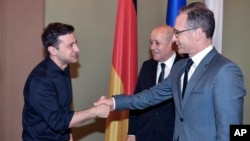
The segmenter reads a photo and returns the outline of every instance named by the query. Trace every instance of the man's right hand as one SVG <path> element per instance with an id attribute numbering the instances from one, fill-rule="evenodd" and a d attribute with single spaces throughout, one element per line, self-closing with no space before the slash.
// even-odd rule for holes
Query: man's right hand
<path id="1" fill-rule="evenodd" d="M 94 102 L 94 105 L 97 106 L 104 104 L 105 105 L 109 106 L 111 111 L 115 110 L 114 109 L 114 103 L 112 98 L 106 98 L 105 96 L 101 96 L 98 101 Z"/>

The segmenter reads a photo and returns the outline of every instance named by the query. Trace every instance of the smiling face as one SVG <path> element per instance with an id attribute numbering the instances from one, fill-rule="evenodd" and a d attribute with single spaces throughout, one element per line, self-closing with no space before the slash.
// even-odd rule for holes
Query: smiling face
<path id="1" fill-rule="evenodd" d="M 173 38 L 174 43 L 175 41 L 178 47 L 178 51 L 180 54 L 191 53 L 193 48 L 193 42 L 192 33 L 196 30 L 191 28 L 190 28 L 186 26 L 186 24 L 187 14 L 183 13 L 182 13 L 176 18 L 175 27 L 175 32 Z"/>
<path id="2" fill-rule="evenodd" d="M 172 39 L 173 29 L 171 27 L 167 26 L 160 26 L 156 28 L 151 32 L 150 39 L 150 47 L 152 55 L 154 60 L 162 62 L 166 61 L 168 58 L 172 56 L 175 52 L 172 48 Z"/>
<path id="3" fill-rule="evenodd" d="M 50 46 L 49 49 L 51 59 L 62 69 L 64 69 L 66 68 L 68 64 L 72 63 L 76 63 L 78 60 L 79 49 L 77 45 L 77 41 L 74 34 L 73 33 L 69 33 L 71 34 L 62 35 L 58 37 L 58 45 L 56 46 Z"/>

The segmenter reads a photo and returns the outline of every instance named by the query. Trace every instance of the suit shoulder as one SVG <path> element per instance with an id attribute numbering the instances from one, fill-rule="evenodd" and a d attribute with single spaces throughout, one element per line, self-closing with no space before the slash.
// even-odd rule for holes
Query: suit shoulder
<path id="1" fill-rule="evenodd" d="M 153 59 L 149 59 L 145 61 L 144 60 L 143 65 L 154 65 L 158 63 L 158 62 Z"/>
<path id="2" fill-rule="evenodd" d="M 238 68 L 238 65 L 231 60 L 224 56 L 220 54 L 217 54 L 212 61 L 212 64 L 216 64 L 222 66 L 222 65 L 231 64 L 236 65 Z"/>

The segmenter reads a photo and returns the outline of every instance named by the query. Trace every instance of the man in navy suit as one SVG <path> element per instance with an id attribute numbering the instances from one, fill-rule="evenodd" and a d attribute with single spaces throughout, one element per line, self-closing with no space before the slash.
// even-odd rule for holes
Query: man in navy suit
<path id="1" fill-rule="evenodd" d="M 130 111 L 128 132 L 127 141 L 150 141 L 154 140 L 159 141 L 169 141 L 173 139 L 174 123 L 175 116 L 174 107 L 174 103 L 173 99 L 169 99 L 160 104 L 158 104 L 143 110 L 132 110 Z M 167 25 L 162 25 L 155 27 L 152 31 L 150 35 L 150 47 L 152 58 L 144 62 L 142 66 L 139 74 L 137 83 L 135 93 L 137 93 L 145 89 L 147 89 L 159 83 L 160 79 L 159 79 L 161 71 L 162 71 L 161 64 L 165 64 L 164 75 L 163 79 L 167 77 L 174 63 L 178 61 L 179 59 L 183 58 L 181 55 L 177 54 L 172 44 L 173 28 Z"/>
<path id="2" fill-rule="evenodd" d="M 188 53 L 190 59 L 183 59 L 179 61 L 174 65 L 170 74 L 164 81 L 153 87 L 131 96 L 121 95 L 117 95 L 112 98 L 101 99 L 95 103 L 95 105 L 104 104 L 111 106 L 111 108 L 115 110 L 132 109 L 144 109 L 148 107 L 159 103 L 171 98 L 174 98 L 175 108 L 175 123 L 173 141 L 229 141 L 229 127 L 233 124 L 242 124 L 243 120 L 243 112 L 244 96 L 246 95 L 246 91 L 244 85 L 243 75 L 239 67 L 230 60 L 218 53 L 212 44 L 212 39 L 215 27 L 215 21 L 213 12 L 201 4 L 197 5 L 191 3 L 191 4 L 182 8 L 176 20 L 174 28 L 175 28 L 173 39 L 178 46 L 178 53 Z M 189 71 L 186 71 L 188 82 L 184 90 L 183 85 L 184 74 L 187 62 L 193 62 Z"/>

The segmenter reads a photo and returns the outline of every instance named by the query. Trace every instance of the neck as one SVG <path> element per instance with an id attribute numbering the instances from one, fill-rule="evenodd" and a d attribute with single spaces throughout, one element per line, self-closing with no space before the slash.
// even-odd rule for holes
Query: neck
<path id="1" fill-rule="evenodd" d="M 58 59 L 58 58 L 52 55 L 49 56 L 54 63 L 60 68 L 62 69 L 60 70 L 65 70 L 65 69 L 68 65 L 69 64 L 63 63 L 59 60 Z"/>

